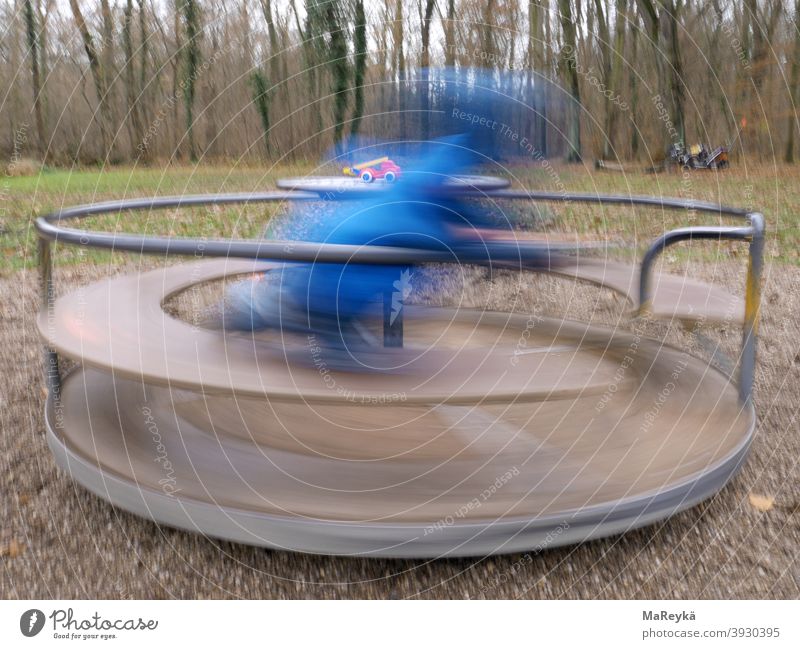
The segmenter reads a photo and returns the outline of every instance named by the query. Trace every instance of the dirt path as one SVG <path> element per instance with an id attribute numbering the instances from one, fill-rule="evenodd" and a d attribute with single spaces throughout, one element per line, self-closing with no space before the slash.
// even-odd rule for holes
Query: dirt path
<path id="1" fill-rule="evenodd" d="M 362 560 L 299 555 L 219 542 L 159 526 L 119 511 L 78 487 L 56 468 L 45 443 L 42 416 L 43 395 L 39 347 L 32 321 L 36 306 L 35 274 L 28 271 L 0 281 L 2 335 L 0 349 L 0 560 L 0 596 L 10 598 L 396 598 L 417 597 L 440 598 L 756 598 L 800 596 L 800 514 L 798 405 L 800 401 L 800 267 L 776 265 L 767 268 L 756 397 L 760 425 L 749 459 L 739 476 L 711 501 L 657 525 L 619 537 L 531 554 L 467 560 L 423 561 Z M 621 306 L 612 299 L 597 307 L 597 290 L 575 300 L 573 317 L 589 310 L 600 319 L 615 319 Z M 103 274 L 103 268 L 75 268 L 66 273 L 63 286 Z M 751 504 L 750 494 L 774 497 L 774 506 L 763 512 Z M 489 302 L 507 303 L 510 295 L 499 279 Z M 718 267 L 724 283 L 740 286 L 737 277 Z M 541 296 L 544 307 L 563 306 L 550 294 Z M 739 332 L 721 332 L 734 343 Z M 532 308 L 523 301 L 518 308 Z"/>

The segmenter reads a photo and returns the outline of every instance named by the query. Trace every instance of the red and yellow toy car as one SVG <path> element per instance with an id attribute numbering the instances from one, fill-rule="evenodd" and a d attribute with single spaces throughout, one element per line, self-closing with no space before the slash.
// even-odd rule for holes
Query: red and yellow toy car
<path id="1" fill-rule="evenodd" d="M 401 176 L 401 168 L 394 162 L 387 157 L 382 157 L 348 167 L 344 167 L 342 170 L 345 175 L 359 178 L 366 183 L 370 183 L 377 179 L 383 179 L 388 183 L 394 182 Z"/>

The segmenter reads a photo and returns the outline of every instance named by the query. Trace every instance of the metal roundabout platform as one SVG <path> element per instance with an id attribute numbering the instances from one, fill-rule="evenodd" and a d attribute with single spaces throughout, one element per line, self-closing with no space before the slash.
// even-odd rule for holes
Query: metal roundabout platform
<path id="1" fill-rule="evenodd" d="M 582 257 L 552 272 L 608 288 L 629 299 L 632 315 L 679 320 L 687 325 L 731 321 L 743 327 L 737 378 L 728 377 L 702 360 L 650 338 L 634 339 L 634 334 L 574 321 L 542 318 L 532 331 L 525 316 L 476 309 L 408 308 L 391 328 L 379 312 L 371 325 L 392 337 L 392 344 L 366 361 L 386 364 L 374 371 L 324 373 L 313 363 L 314 345 L 278 332 L 246 336 L 185 322 L 163 309 L 170 298 L 199 285 L 277 268 L 291 262 L 409 265 L 453 263 L 525 269 L 526 241 L 457 256 L 426 250 L 259 240 L 208 240 L 115 234 L 71 228 L 72 222 L 91 215 L 204 206 L 319 200 L 327 182 L 286 183 L 292 191 L 125 200 L 65 209 L 37 220 L 43 300 L 38 325 L 46 346 L 47 438 L 59 466 L 86 488 L 115 505 L 160 523 L 248 544 L 312 553 L 402 557 L 440 557 L 514 552 L 583 541 L 646 525 L 692 506 L 717 492 L 742 466 L 756 425 L 752 397 L 764 225 L 761 214 L 709 204 L 656 198 L 545 193 L 506 189 L 503 182 L 482 184 L 477 180 L 462 191 L 504 200 L 572 202 L 658 207 L 741 219 L 741 225 L 680 228 L 654 240 L 638 266 Z M 749 268 L 743 299 L 701 282 L 652 272 L 655 258 L 669 245 L 699 239 L 743 241 L 749 247 Z M 104 280 L 57 298 L 52 275 L 52 243 L 188 258 L 193 261 Z M 665 408 L 644 428 L 643 417 L 667 387 L 675 407 Z M 613 384 L 613 397 L 602 410 L 594 407 Z M 62 357 L 77 362 L 68 372 L 59 367 Z M 525 354 L 519 351 L 520 332 L 527 332 Z"/>

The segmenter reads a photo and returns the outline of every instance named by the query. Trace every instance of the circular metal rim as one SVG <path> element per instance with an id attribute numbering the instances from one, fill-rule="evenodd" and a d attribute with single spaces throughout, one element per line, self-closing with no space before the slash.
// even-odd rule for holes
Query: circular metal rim
<path id="1" fill-rule="evenodd" d="M 156 210 L 197 206 L 268 203 L 281 201 L 318 200 L 318 196 L 310 192 L 270 191 L 258 193 L 219 194 L 161 197 L 146 199 L 126 199 L 65 208 L 36 219 L 34 223 L 42 245 L 52 240 L 63 244 L 144 254 L 226 257 L 314 262 L 382 264 L 454 262 L 453 255 L 427 250 L 270 240 L 239 240 L 178 238 L 105 232 L 64 227 L 62 222 L 96 215 L 114 213 L 126 210 Z M 714 228 L 714 237 L 731 236 L 738 238 L 763 235 L 764 223 L 761 213 L 693 200 L 630 196 L 546 192 L 507 189 L 484 193 L 491 199 L 501 199 L 566 202 L 649 207 L 674 210 L 686 210 L 747 219 L 749 227 Z M 681 236 L 698 235 L 698 228 L 681 229 Z M 660 250 L 667 242 L 659 240 L 650 249 Z M 479 258 L 471 261 L 484 264 L 491 260 Z M 480 192 L 466 192 L 465 195 L 481 196 Z"/>
<path id="2" fill-rule="evenodd" d="M 55 406 L 50 393 L 45 408 L 46 438 L 57 465 L 84 488 L 115 506 L 156 523 L 227 541 L 280 550 L 325 555 L 389 558 L 438 558 L 480 556 L 535 551 L 601 538 L 643 527 L 691 508 L 717 493 L 739 472 L 748 453 L 756 426 L 756 416 L 752 403 L 746 406 L 750 421 L 746 434 L 729 455 L 698 475 L 661 492 L 645 494 L 581 510 L 566 511 L 562 514 L 538 518 L 515 518 L 432 527 L 432 523 L 367 524 L 294 518 L 212 505 L 194 499 L 171 496 L 139 485 L 118 475 L 103 470 L 71 450 L 52 425 Z"/>
<path id="3" fill-rule="evenodd" d="M 352 178 L 341 176 L 309 176 L 279 179 L 275 185 L 280 189 L 286 191 L 295 191 L 315 193 L 328 200 L 345 199 L 370 196 L 378 192 L 386 191 L 397 186 L 397 182 L 379 182 L 375 179 L 367 183 L 360 178 Z M 443 183 L 438 189 L 443 192 L 456 193 L 470 193 L 493 192 L 510 187 L 510 180 L 499 177 L 484 175 L 456 175 L 445 179 Z"/>

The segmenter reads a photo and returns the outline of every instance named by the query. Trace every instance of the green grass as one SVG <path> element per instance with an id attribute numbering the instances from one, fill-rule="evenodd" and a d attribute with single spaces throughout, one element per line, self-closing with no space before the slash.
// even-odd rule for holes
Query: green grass
<path id="1" fill-rule="evenodd" d="M 277 178 L 308 172 L 305 168 L 286 167 L 278 171 L 252 167 L 169 167 L 161 169 L 123 167 L 106 169 L 46 170 L 35 176 L 0 178 L 0 245 L 0 273 L 5 275 L 35 263 L 36 248 L 33 221 L 35 217 L 63 207 L 100 201 L 127 198 L 224 192 L 248 192 L 274 189 Z M 257 236 L 275 212 L 277 206 L 269 204 L 260 206 L 131 212 L 88 218 L 72 226 L 115 232 L 130 232 L 170 236 L 240 237 L 245 238 Z M 58 252 L 58 264 L 80 261 L 103 261 L 109 258 L 106 252 L 92 251 L 79 255 L 74 247 L 60 246 Z"/>
<path id="2" fill-rule="evenodd" d="M 35 263 L 34 217 L 61 207 L 103 200 L 161 195 L 260 191 L 274 188 L 277 178 L 312 173 L 312 165 L 280 168 L 221 166 L 171 166 L 163 168 L 114 167 L 105 169 L 46 169 L 37 175 L 21 177 L 0 177 L 0 273 L 7 275 Z M 547 170 L 534 161 L 527 165 L 515 164 L 508 167 L 515 185 L 545 190 L 673 196 L 759 209 L 766 217 L 769 231 L 768 254 L 771 260 L 800 264 L 797 207 L 800 203 L 800 168 L 762 166 L 746 168 L 739 165 L 723 173 L 624 174 L 595 170 L 588 167 L 555 165 Z M 258 206 L 164 211 L 145 213 L 125 213 L 85 219 L 81 227 L 118 232 L 135 232 L 173 236 L 258 237 L 277 208 L 273 205 Z M 694 223 L 715 223 L 720 219 L 647 209 L 555 204 L 548 207 L 549 231 L 578 232 L 593 237 L 634 241 L 640 247 L 666 229 Z M 63 264 L 80 260 L 108 261 L 108 253 L 93 251 L 79 255 L 75 250 L 61 245 L 56 262 Z M 514 220 L 531 223 L 530 208 L 520 204 L 499 206 Z M 734 243 L 721 249 L 734 251 Z"/>
<path id="3" fill-rule="evenodd" d="M 763 165 L 754 167 L 735 166 L 723 172 L 680 172 L 656 174 L 632 173 L 625 174 L 575 167 L 554 169 L 558 179 L 568 191 L 592 193 L 613 193 L 627 195 L 651 195 L 704 201 L 760 211 L 764 214 L 767 226 L 767 256 L 772 260 L 800 264 L 800 219 L 797 214 L 800 203 L 800 167 Z M 663 212 L 651 209 L 576 207 L 563 220 L 563 227 L 569 227 L 574 220 L 576 230 L 622 235 L 628 239 L 633 235 L 648 240 L 669 228 L 687 225 L 737 223 L 731 219 L 719 219 L 707 214 L 690 215 L 680 212 Z M 545 174 L 541 169 L 524 168 L 519 173 L 520 185 L 555 189 L 554 173 Z M 741 248 L 741 244 L 730 244 L 731 249 Z"/>

